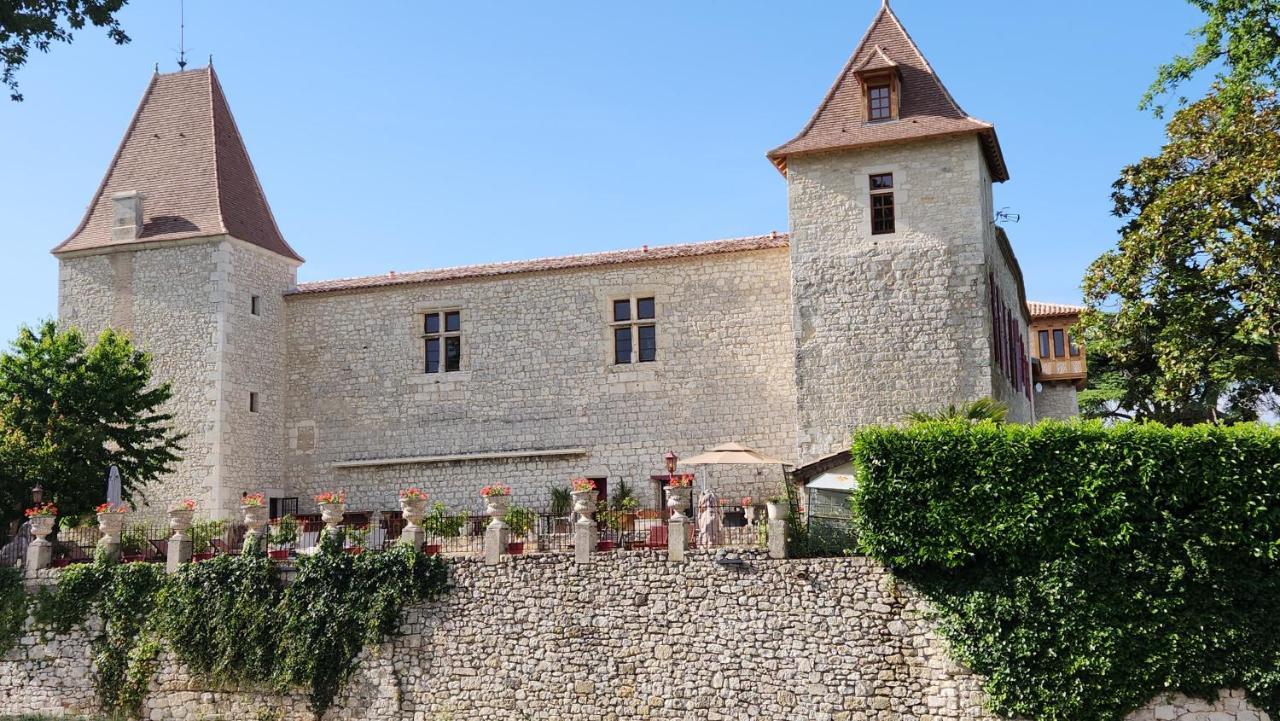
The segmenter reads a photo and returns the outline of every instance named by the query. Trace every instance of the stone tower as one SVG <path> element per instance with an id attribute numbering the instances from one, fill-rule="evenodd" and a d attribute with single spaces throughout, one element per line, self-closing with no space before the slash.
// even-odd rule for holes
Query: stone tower
<path id="1" fill-rule="evenodd" d="M 788 179 L 798 419 L 797 458 L 801 464 L 848 448 L 851 430 L 859 425 L 900 421 L 905 414 L 992 395 L 1010 405 L 1012 420 L 1030 420 L 1029 366 L 1024 341 L 1027 321 L 1021 276 L 1006 237 L 993 221 L 992 183 L 1009 179 L 993 125 L 968 116 L 950 95 L 886 2 L 812 118 L 796 137 L 767 155 Z"/>
<path id="2" fill-rule="evenodd" d="M 153 355 L 155 378 L 173 383 L 174 396 L 169 405 L 176 427 L 187 434 L 179 468 L 144 499 L 149 511 L 157 514 L 178 498 L 193 497 L 214 516 L 225 516 L 236 507 L 241 492 L 279 487 L 282 470 L 285 351 L 283 293 L 293 287 L 301 257 L 282 239 L 213 68 L 154 75 L 79 228 L 52 251 L 59 260 L 59 313 L 62 324 L 76 327 L 91 337 L 109 326 L 127 331 L 138 345 Z"/>

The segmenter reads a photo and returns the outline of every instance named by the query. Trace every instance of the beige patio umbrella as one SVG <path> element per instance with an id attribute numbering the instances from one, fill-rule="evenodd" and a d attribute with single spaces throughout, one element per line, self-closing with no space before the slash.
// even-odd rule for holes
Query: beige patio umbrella
<path id="1" fill-rule="evenodd" d="M 786 462 L 772 458 L 741 444 L 731 442 L 716 446 L 711 450 L 687 459 L 681 459 L 678 465 L 710 465 L 733 464 L 786 465 Z"/>

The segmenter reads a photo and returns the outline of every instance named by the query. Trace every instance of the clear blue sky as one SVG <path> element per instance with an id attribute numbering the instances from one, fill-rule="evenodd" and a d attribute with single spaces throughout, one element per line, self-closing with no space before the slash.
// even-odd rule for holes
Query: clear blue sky
<path id="1" fill-rule="evenodd" d="M 271 3 L 248 0 L 188 0 L 186 38 L 192 64 L 203 65 L 210 52 L 284 235 L 307 260 L 299 275 L 306 280 L 748 235 L 787 228 L 785 182 L 762 156 L 800 130 L 863 34 L 880 0 L 801 2 L 655 0 L 626 4 L 579 0 L 548 2 Z M 1033 299 L 1074 303 L 1085 265 L 1114 243 L 1117 220 L 1110 215 L 1110 185 L 1122 166 L 1160 147 L 1163 123 L 1135 108 L 1157 65 L 1193 44 L 1186 34 L 1200 18 L 1180 0 L 1046 2 L 895 0 L 893 7 L 963 108 L 998 127 L 1013 180 L 997 188 L 997 204 L 1023 216 L 1009 229 Z M 47 251 L 73 230 L 100 179 L 156 64 L 174 71 L 178 34 L 178 0 L 135 0 L 120 17 L 133 42 L 117 48 L 95 29 L 82 30 L 74 44 L 34 56 L 20 75 L 25 103 L 0 102 L 0 212 L 4 262 L 0 271 L 0 340 L 11 338 L 19 324 L 56 314 L 56 262 Z"/>

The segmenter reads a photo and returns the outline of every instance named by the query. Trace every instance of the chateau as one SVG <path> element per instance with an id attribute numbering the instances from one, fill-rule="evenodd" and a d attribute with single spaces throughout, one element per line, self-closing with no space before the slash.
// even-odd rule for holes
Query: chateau
<path id="1" fill-rule="evenodd" d="M 512 486 L 517 502 L 541 507 L 551 487 L 580 475 L 629 485 L 649 503 L 660 499 L 665 452 L 687 457 L 732 440 L 799 467 L 846 450 L 854 427 L 901 420 L 906 413 L 991 396 L 1008 404 L 1014 421 L 1071 414 L 1078 373 L 1043 379 L 1026 341 L 1032 320 L 1019 268 L 1005 232 L 995 224 L 991 184 L 1010 178 L 994 126 L 962 111 L 886 3 L 800 134 L 767 154 L 789 193 L 790 233 L 545 259 L 301 283 L 295 277 L 303 259 L 278 228 L 213 68 L 154 75 L 82 222 L 58 247 L 60 321 L 92 335 L 109 326 L 125 330 L 154 357 L 156 376 L 173 384 L 176 425 L 188 435 L 178 469 L 147 494 L 153 509 L 187 496 L 218 513 L 230 513 L 243 492 L 265 491 L 277 509 L 312 511 L 311 497 L 321 490 L 345 489 L 352 509 L 391 509 L 399 489 L 416 484 L 457 509 L 477 507 L 479 487 L 496 481 Z M 771 495 L 783 477 L 779 467 L 701 467 L 722 495 Z"/>

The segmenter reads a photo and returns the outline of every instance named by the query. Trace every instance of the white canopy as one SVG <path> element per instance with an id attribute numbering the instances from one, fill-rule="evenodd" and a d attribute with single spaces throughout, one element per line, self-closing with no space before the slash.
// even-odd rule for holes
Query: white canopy
<path id="1" fill-rule="evenodd" d="M 855 471 L 854 464 L 850 462 L 834 468 L 819 475 L 807 483 L 805 487 L 813 489 L 852 492 L 856 485 Z"/>
<path id="2" fill-rule="evenodd" d="M 727 443 L 715 447 L 711 450 L 690 458 L 680 460 L 678 465 L 701 465 L 744 464 L 785 465 L 785 462 L 767 456 L 755 450 L 737 443 Z"/>

